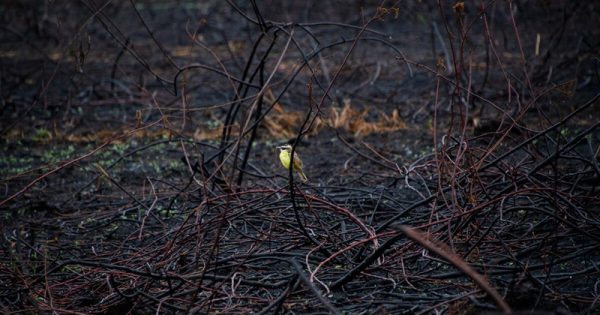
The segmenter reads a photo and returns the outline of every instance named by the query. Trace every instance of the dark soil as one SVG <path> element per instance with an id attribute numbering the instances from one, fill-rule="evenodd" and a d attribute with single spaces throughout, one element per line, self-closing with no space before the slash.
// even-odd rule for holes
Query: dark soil
<path id="1" fill-rule="evenodd" d="M 544 314 L 600 313 L 600 27 L 600 6 L 592 1 L 407 2 L 352 1 L 8 1 L 0 4 L 0 313 L 101 313 L 105 314 L 200 313 L 472 314 L 535 310 Z M 309 179 L 306 183 L 280 165 L 276 146 L 293 143 Z"/>

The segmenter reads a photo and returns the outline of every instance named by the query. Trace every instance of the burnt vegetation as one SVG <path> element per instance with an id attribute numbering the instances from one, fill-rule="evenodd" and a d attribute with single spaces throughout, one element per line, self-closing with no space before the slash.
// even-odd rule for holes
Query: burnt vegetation
<path id="1" fill-rule="evenodd" d="M 0 4 L 0 227 L 0 312 L 135 314 L 160 313 L 203 313 L 466 314 L 536 310 L 553 314 L 597 313 L 600 308 L 600 27 L 600 6 L 592 1 L 184 1 L 5 1 Z M 290 143 L 302 158 L 308 183 L 280 166 L 275 146 Z"/>

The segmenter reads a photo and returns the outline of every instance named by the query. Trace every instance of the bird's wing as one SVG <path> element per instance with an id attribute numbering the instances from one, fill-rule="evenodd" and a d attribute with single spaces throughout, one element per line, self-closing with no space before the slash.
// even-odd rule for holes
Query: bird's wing
<path id="1" fill-rule="evenodd" d="M 301 158 L 300 160 L 299 155 L 294 152 L 294 165 L 299 168 L 302 168 L 303 164 Z"/>

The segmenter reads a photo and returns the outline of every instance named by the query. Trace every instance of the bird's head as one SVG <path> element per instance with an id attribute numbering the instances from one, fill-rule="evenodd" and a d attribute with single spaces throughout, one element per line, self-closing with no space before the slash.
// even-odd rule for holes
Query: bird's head
<path id="1" fill-rule="evenodd" d="M 290 151 L 292 150 L 292 146 L 288 144 L 280 146 L 276 147 L 281 151 L 286 150 Z"/>

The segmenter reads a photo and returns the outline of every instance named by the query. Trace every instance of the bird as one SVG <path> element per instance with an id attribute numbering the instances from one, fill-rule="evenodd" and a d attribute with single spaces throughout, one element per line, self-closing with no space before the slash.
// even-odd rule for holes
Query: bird
<path id="1" fill-rule="evenodd" d="M 292 146 L 288 144 L 286 145 L 276 147 L 280 150 L 279 158 L 282 164 L 286 169 L 290 169 L 291 158 Z M 308 180 L 302 169 L 303 164 L 298 154 L 294 151 L 293 169 L 297 171 L 300 178 L 304 183 Z"/>

